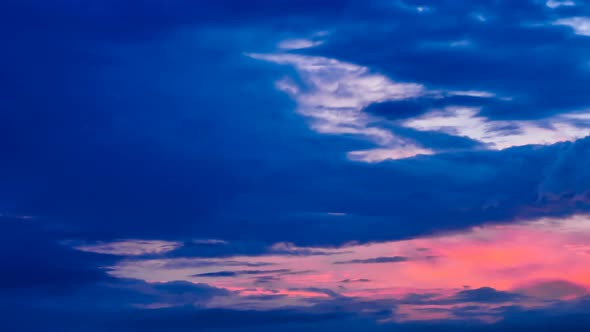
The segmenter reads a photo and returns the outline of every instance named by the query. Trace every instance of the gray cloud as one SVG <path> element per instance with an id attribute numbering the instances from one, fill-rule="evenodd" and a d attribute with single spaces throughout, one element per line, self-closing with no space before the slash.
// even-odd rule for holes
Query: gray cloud
<path id="1" fill-rule="evenodd" d="M 345 261 L 337 261 L 332 264 L 369 264 L 392 263 L 396 263 L 405 262 L 409 260 L 409 258 L 408 257 L 398 256 L 394 256 L 390 257 L 380 257 L 365 259 L 356 259 Z"/>

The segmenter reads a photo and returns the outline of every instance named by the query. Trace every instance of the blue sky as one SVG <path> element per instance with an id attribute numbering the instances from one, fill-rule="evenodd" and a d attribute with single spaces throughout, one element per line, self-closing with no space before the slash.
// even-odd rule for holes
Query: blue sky
<path id="1" fill-rule="evenodd" d="M 193 331 L 223 329 L 230 331 L 438 331 L 485 330 L 587 331 L 590 322 L 584 314 L 590 307 L 590 171 L 590 6 L 583 0 L 488 0 L 466 1 L 384 0 L 217 0 L 76 1 L 6 0 L 0 3 L 2 41 L 0 87 L 0 327 L 13 331 Z"/>

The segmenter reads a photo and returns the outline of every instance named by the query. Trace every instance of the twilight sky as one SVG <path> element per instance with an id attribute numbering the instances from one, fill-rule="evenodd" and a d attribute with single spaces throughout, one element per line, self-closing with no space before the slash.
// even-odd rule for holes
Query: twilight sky
<path id="1" fill-rule="evenodd" d="M 0 2 L 1 53 L 0 93 L 0 330 L 29 332 L 312 331 L 422 332 L 583 331 L 590 330 L 590 128 L 590 2 L 583 0 L 176 0 L 4 0 Z"/>

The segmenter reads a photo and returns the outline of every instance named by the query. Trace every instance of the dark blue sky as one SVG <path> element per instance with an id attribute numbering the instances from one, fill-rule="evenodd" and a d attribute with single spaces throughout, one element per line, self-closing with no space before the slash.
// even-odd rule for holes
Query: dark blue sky
<path id="1" fill-rule="evenodd" d="M 590 101 L 590 5 L 584 0 L 474 0 L 470 1 L 370 0 L 100 0 L 0 0 L 0 270 L 0 331 L 195 331 L 222 328 L 232 331 L 438 331 L 487 330 L 587 331 L 590 322 L 584 314 L 590 307 L 590 249 L 586 244 L 590 239 Z"/>

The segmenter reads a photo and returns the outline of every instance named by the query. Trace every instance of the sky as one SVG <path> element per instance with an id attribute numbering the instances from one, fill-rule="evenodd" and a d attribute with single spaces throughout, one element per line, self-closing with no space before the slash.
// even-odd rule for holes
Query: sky
<path id="1" fill-rule="evenodd" d="M 590 3 L 583 0 L 96 0 L 0 0 L 0 282 L 0 330 L 25 332 L 314 331 L 420 332 L 583 331 L 590 329 L 590 93 Z"/>

